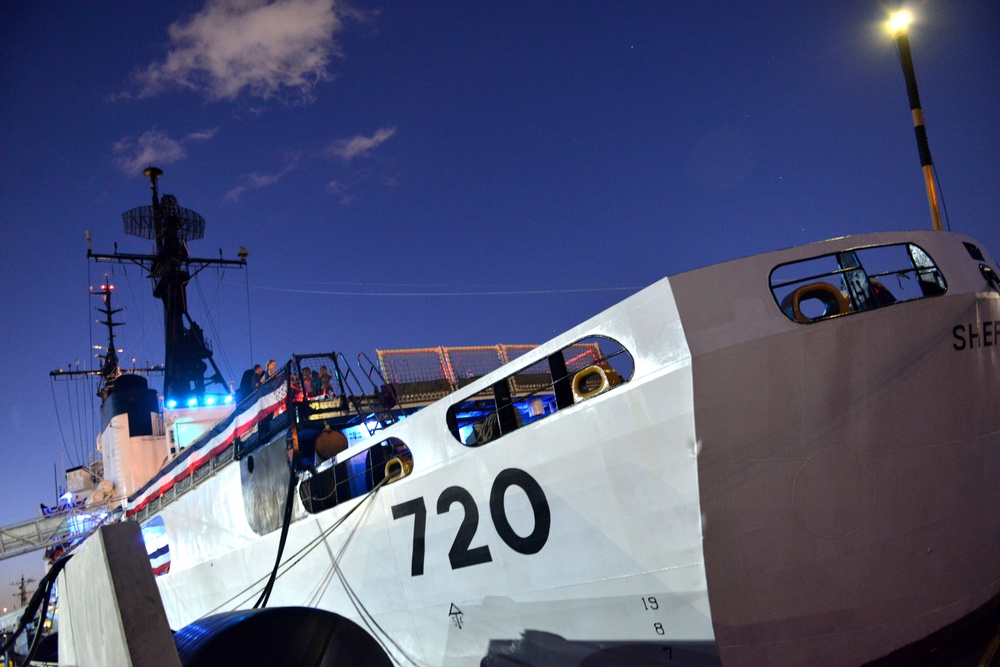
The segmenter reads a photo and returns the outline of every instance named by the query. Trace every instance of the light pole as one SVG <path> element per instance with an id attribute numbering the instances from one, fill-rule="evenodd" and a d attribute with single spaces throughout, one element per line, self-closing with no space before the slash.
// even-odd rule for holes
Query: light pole
<path id="1" fill-rule="evenodd" d="M 916 137 L 932 221 L 933 230 L 940 231 L 942 227 L 937 194 L 933 176 L 933 166 L 922 112 L 908 38 L 907 30 L 913 16 L 907 10 L 901 10 L 892 14 L 888 22 L 888 27 L 891 37 L 896 44 L 906 84 L 907 92 L 914 123 Z"/>

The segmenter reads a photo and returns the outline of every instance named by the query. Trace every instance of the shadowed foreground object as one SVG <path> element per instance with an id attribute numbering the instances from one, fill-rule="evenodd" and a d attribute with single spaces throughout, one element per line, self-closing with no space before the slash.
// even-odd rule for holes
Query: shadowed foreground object
<path id="1" fill-rule="evenodd" d="M 245 667 L 271 667 L 275 665 L 293 665 L 297 667 L 354 667 L 391 665 L 389 659 L 374 640 L 356 624 L 333 613 L 311 608 L 295 607 L 231 612 L 210 616 L 185 626 L 174 635 L 177 648 L 183 667 L 205 667 L 236 663 Z"/>

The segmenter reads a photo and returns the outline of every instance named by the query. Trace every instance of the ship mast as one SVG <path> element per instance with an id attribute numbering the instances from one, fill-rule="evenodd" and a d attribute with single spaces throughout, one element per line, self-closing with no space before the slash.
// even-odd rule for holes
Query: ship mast
<path id="1" fill-rule="evenodd" d="M 76 378 L 84 376 L 100 376 L 100 383 L 97 394 L 103 402 L 113 390 L 115 381 L 123 373 L 117 354 L 121 351 L 116 348 L 114 337 L 114 327 L 123 325 L 125 323 L 113 321 L 113 316 L 125 309 L 119 308 L 112 308 L 111 299 L 114 288 L 105 274 L 105 281 L 98 290 L 91 289 L 92 296 L 102 296 L 103 308 L 98 309 L 106 318 L 97 322 L 106 326 L 108 333 L 108 344 L 104 353 L 96 355 L 101 361 L 101 367 L 96 370 L 87 369 L 83 370 L 65 370 L 59 369 L 51 371 L 49 375 L 54 378 Z M 142 368 L 135 367 L 135 359 L 132 367 L 125 370 L 128 374 L 150 374 L 163 372 L 163 365 L 146 366 Z"/>
<path id="2" fill-rule="evenodd" d="M 104 307 L 99 311 L 106 316 L 102 323 L 107 327 L 109 341 L 105 354 L 99 356 L 102 361 L 100 372 L 101 382 L 98 395 L 105 400 L 113 389 L 115 380 L 121 375 L 121 371 L 114 339 L 114 327 L 123 325 L 122 323 L 113 321 L 113 315 L 122 311 L 121 307 L 114 310 L 111 305 L 111 298 L 114 286 L 110 284 L 105 275 L 105 283 L 101 285 L 101 289 L 93 293 L 96 297 L 101 295 Z"/>
<path id="3" fill-rule="evenodd" d="M 921 106 L 907 32 L 912 16 L 907 10 L 900 10 L 891 16 L 888 25 L 891 36 L 897 47 L 905 81 L 914 124 L 916 138 L 927 194 L 933 229 L 938 232 L 942 229 L 938 198 L 934 182 L 933 167 Z"/>
<path id="4" fill-rule="evenodd" d="M 165 343 L 164 398 L 168 401 L 186 402 L 193 398 L 200 404 L 208 386 L 221 385 L 228 394 L 229 388 L 213 358 L 211 349 L 201 329 L 190 316 L 187 310 L 186 286 L 192 277 L 208 266 L 246 266 L 246 253 L 242 249 L 237 260 L 217 258 L 193 258 L 188 255 L 187 241 L 201 239 L 204 234 L 205 219 L 194 211 L 179 206 L 175 197 L 169 194 L 159 195 L 158 180 L 163 171 L 150 165 L 143 173 L 150 181 L 153 204 L 134 208 L 122 214 L 126 233 L 155 241 L 155 254 L 147 255 L 125 253 L 95 254 L 88 247 L 88 258 L 101 262 L 133 263 L 146 270 L 153 283 L 153 295 L 163 302 Z"/>

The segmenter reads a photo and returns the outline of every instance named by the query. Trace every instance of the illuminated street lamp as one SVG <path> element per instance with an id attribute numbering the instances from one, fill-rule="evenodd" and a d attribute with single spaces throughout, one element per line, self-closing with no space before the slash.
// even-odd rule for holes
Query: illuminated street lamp
<path id="1" fill-rule="evenodd" d="M 909 25 L 913 22 L 912 14 L 906 9 L 897 11 L 890 15 L 888 26 L 892 38 L 895 39 L 900 35 L 905 35 Z"/>
<path id="2" fill-rule="evenodd" d="M 887 25 L 891 37 L 896 44 L 906 84 L 909 101 L 913 117 L 918 150 L 926 187 L 933 229 L 939 232 L 942 228 L 937 194 L 934 182 L 932 161 L 925 129 L 908 38 L 907 30 L 913 16 L 907 10 L 900 10 L 891 15 Z"/>

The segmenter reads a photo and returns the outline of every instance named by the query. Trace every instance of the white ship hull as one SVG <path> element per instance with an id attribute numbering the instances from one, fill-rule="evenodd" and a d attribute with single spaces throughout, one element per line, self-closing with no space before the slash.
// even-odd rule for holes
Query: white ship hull
<path id="1" fill-rule="evenodd" d="M 705 664 L 746 665 L 859 664 L 888 658 L 972 614 L 1000 596 L 1000 418 L 997 373 L 1000 368 L 1000 285 L 990 283 L 991 258 L 976 259 L 968 239 L 947 233 L 914 232 L 841 239 L 722 264 L 662 281 L 336 456 L 339 463 L 390 437 L 412 456 L 411 473 L 319 512 L 297 493 L 282 560 L 267 607 L 315 607 L 352 619 L 400 664 Z M 177 497 L 133 496 L 133 519 L 164 522 L 171 566 L 157 581 L 170 625 L 177 630 L 205 616 L 253 606 L 271 572 L 279 546 L 284 490 L 280 483 L 291 445 L 281 436 L 235 458 Z M 579 341 L 596 337 L 616 341 L 631 357 L 635 372 L 625 381 L 472 448 L 457 437 L 456 408 Z M 933 290 L 920 272 L 922 294 L 876 308 L 796 319 L 777 276 L 786 267 L 851 248 L 922 247 L 948 286 Z M 887 273 L 869 284 L 909 291 L 901 273 Z"/>
<path id="2" fill-rule="evenodd" d="M 526 630 L 540 630 L 572 641 L 713 643 L 704 566 L 690 359 L 680 328 L 669 326 L 670 342 L 663 339 L 662 323 L 678 321 L 666 280 L 620 306 L 637 314 L 647 326 L 631 323 L 627 332 L 615 323 L 622 310 L 605 313 L 533 352 L 532 359 L 556 350 L 563 344 L 598 333 L 626 341 L 636 349 L 636 372 L 627 392 L 610 392 L 509 434 L 493 446 L 470 449 L 457 443 L 446 426 L 447 398 L 379 435 L 405 441 L 413 452 L 414 470 L 408 477 L 382 488 L 374 498 L 351 502 L 311 517 L 299 507 L 284 551 L 291 560 L 326 533 L 322 543 L 279 579 L 269 605 L 316 606 L 358 618 L 344 584 L 345 580 L 384 632 L 386 648 L 399 646 L 399 659 L 413 658 L 421 664 L 470 664 L 487 655 L 491 642 L 519 640 Z M 171 538 L 172 571 L 158 580 L 171 624 L 179 628 L 204 615 L 253 602 L 261 586 L 246 587 L 269 574 L 277 548 L 278 532 L 258 539 L 242 513 L 239 466 L 230 465 L 212 480 L 167 506 L 161 513 Z M 520 554 L 503 543 L 491 519 L 490 490 L 501 471 L 513 468 L 527 472 L 543 488 L 552 527 L 544 547 L 533 555 Z M 448 554 L 464 519 L 461 505 L 439 516 L 434 509 L 446 487 L 466 488 L 480 510 L 470 549 L 488 547 L 490 562 L 454 569 Z M 393 519 L 391 507 L 421 499 L 427 511 L 423 574 L 411 577 L 414 518 Z M 503 510 L 516 534 L 530 535 L 538 519 L 524 491 L 514 487 L 507 494 Z"/>

